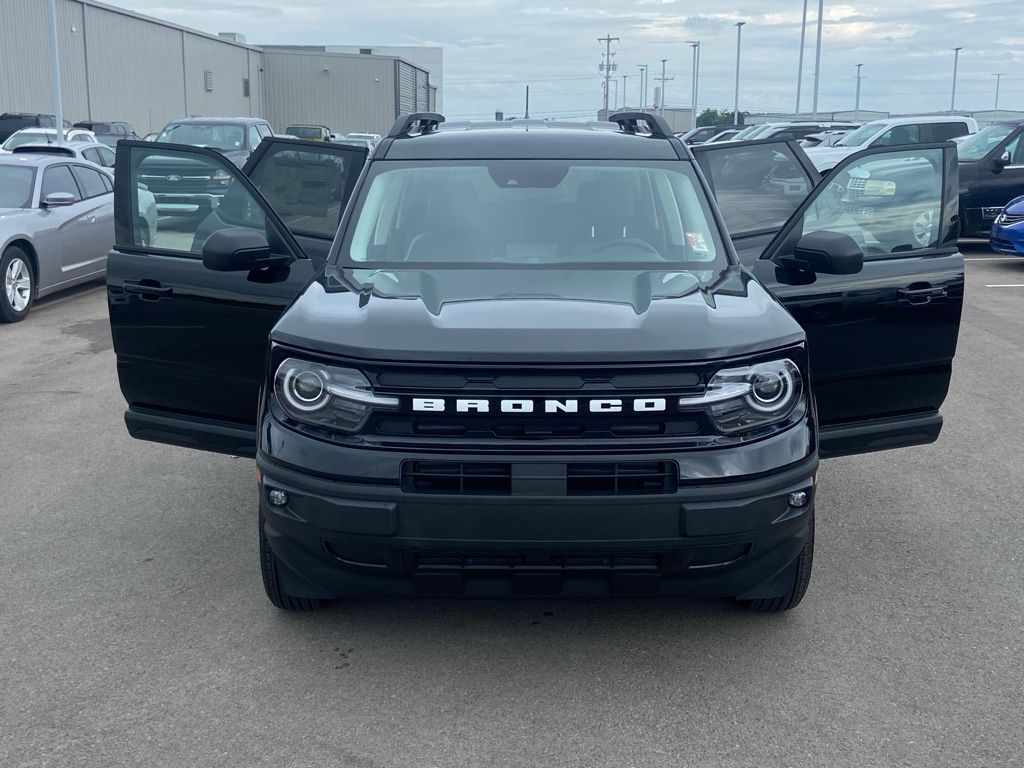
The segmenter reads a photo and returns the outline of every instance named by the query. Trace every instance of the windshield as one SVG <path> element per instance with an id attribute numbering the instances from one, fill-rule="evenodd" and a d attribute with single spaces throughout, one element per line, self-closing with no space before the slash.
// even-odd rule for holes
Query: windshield
<path id="1" fill-rule="evenodd" d="M 850 147 L 861 146 L 874 136 L 886 123 L 876 122 L 874 123 L 869 123 L 843 137 L 834 146 Z"/>
<path id="2" fill-rule="evenodd" d="M 11 151 L 17 147 L 29 144 L 38 143 L 47 143 L 56 141 L 57 135 L 55 131 L 40 131 L 20 131 L 12 135 L 2 146 L 3 150 Z"/>
<path id="3" fill-rule="evenodd" d="M 976 161 L 981 159 L 994 149 L 1015 130 L 1015 126 L 1007 125 L 993 125 L 982 129 L 975 134 L 964 137 L 957 144 L 958 161 Z"/>
<path id="4" fill-rule="evenodd" d="M 26 208 L 31 207 L 34 175 L 34 169 L 30 167 L 7 165 L 0 165 L 0 209 L 9 208 Z"/>
<path id="5" fill-rule="evenodd" d="M 342 247 L 340 262 L 348 265 L 390 269 L 516 267 L 594 269 L 628 266 L 652 270 L 691 271 L 705 282 L 729 264 L 702 192 L 689 163 L 537 160 L 495 160 L 491 161 L 381 162 L 374 165 L 372 178 L 363 187 L 354 221 Z"/>
<path id="6" fill-rule="evenodd" d="M 320 128 L 313 127 L 291 126 L 286 129 L 285 133 L 289 134 L 301 139 L 321 139 L 323 134 Z"/>
<path id="7" fill-rule="evenodd" d="M 169 142 L 216 149 L 221 150 L 235 150 L 242 149 L 244 144 L 244 134 L 243 129 L 240 125 L 221 123 L 183 123 L 169 125 L 161 132 L 157 140 L 161 142 Z"/>
<path id="8" fill-rule="evenodd" d="M 749 139 L 757 133 L 764 129 L 765 125 L 754 125 L 743 129 L 733 138 L 737 140 L 744 140 Z"/>

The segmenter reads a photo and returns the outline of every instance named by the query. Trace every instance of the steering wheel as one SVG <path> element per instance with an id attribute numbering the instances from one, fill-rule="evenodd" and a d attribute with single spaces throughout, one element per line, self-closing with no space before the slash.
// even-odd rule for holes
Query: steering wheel
<path id="1" fill-rule="evenodd" d="M 614 247 L 625 246 L 631 246 L 639 250 L 658 257 L 660 259 L 664 258 L 661 252 L 651 244 L 638 238 L 623 238 L 603 242 L 590 250 L 590 255 L 598 255 Z"/>

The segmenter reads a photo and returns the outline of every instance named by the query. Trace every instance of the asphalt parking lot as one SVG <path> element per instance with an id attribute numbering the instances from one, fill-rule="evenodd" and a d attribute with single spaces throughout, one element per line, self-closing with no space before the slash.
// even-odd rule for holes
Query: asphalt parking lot
<path id="1" fill-rule="evenodd" d="M 1024 738 L 1024 581 L 1020 516 L 1024 503 L 1024 260 L 1000 259 L 976 244 L 966 249 L 967 297 L 944 433 L 936 445 L 826 462 L 822 470 L 814 579 L 803 605 L 786 615 L 753 615 L 720 601 L 347 601 L 317 615 L 287 615 L 270 607 L 259 580 L 253 462 L 132 441 L 125 431 L 101 285 L 40 302 L 23 324 L 0 327 L 2 414 L 0 488 L 0 766 L 549 766 L 1019 766 Z"/>

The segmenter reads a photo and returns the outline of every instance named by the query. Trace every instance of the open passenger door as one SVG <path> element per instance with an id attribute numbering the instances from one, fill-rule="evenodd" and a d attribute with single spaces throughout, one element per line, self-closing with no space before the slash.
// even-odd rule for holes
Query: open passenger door
<path id="1" fill-rule="evenodd" d="M 265 373 L 269 331 L 289 304 L 323 266 L 344 209 L 367 157 L 365 148 L 337 144 L 266 138 L 241 170 L 215 150 L 190 146 L 136 141 L 118 142 L 115 181 L 115 246 L 108 259 L 107 280 L 110 321 L 121 389 L 128 403 L 125 420 L 133 437 L 244 456 L 255 455 L 259 393 Z"/>
<path id="2" fill-rule="evenodd" d="M 848 157 L 807 194 L 757 259 L 747 250 L 745 264 L 787 308 L 807 333 L 822 457 L 827 457 L 927 443 L 936 440 L 942 425 L 940 407 L 948 391 L 963 302 L 964 261 L 957 249 L 958 176 L 956 150 L 952 143 L 874 148 Z M 731 198 L 718 198 L 726 221 L 738 218 L 725 208 L 743 199 L 745 205 L 790 193 L 768 176 L 744 197 L 738 189 Z M 822 243 L 836 243 L 847 252 L 835 258 Z M 721 178 L 711 181 L 717 191 L 725 189 Z"/>

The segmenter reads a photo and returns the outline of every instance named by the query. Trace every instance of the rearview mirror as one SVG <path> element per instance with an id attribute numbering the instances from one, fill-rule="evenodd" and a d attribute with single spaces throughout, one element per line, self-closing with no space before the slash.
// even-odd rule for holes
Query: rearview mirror
<path id="1" fill-rule="evenodd" d="M 273 255 L 264 233 L 252 229 L 238 227 L 218 230 L 211 234 L 204 244 L 202 254 L 204 266 L 212 271 L 248 271 L 287 264 L 291 261 L 290 257 Z"/>
<path id="2" fill-rule="evenodd" d="M 44 207 L 60 207 L 72 205 L 76 201 L 73 194 L 65 192 L 54 192 L 46 195 L 43 201 Z"/>
<path id="3" fill-rule="evenodd" d="M 846 234 L 827 230 L 820 230 L 803 235 L 795 246 L 793 256 L 785 260 L 789 266 L 816 273 L 841 275 L 856 274 L 863 269 L 863 253 L 861 248 L 853 238 Z"/>

